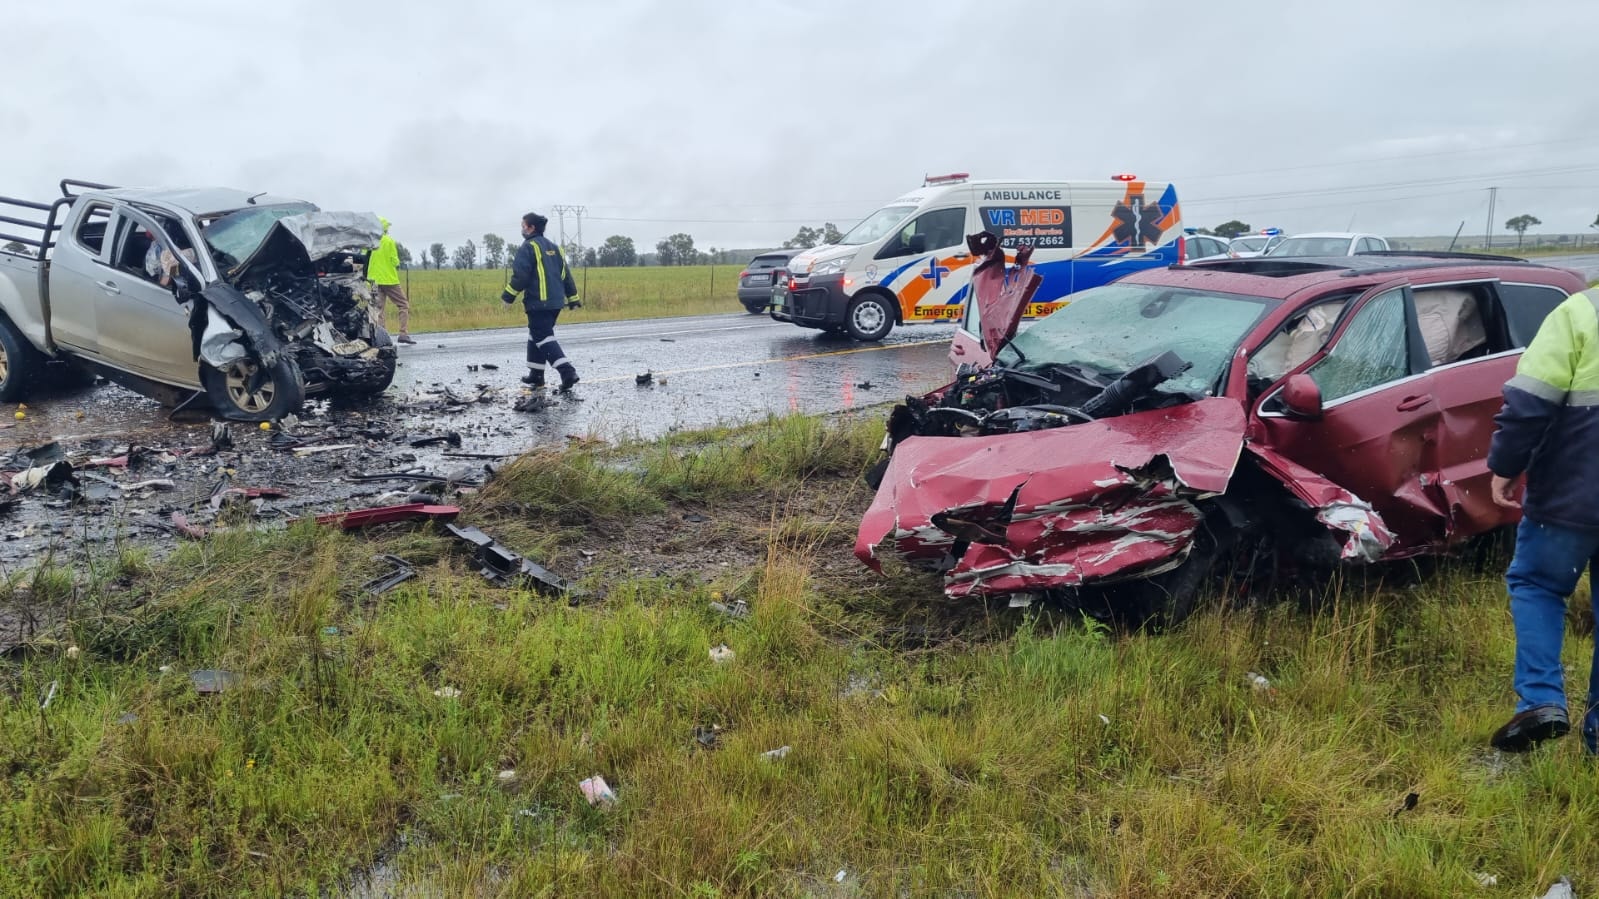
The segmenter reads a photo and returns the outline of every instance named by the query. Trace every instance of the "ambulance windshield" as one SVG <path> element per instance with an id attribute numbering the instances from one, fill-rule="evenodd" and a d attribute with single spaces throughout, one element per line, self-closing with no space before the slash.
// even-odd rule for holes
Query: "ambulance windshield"
<path id="1" fill-rule="evenodd" d="M 897 205 L 881 208 L 860 222 L 838 241 L 839 245 L 860 245 L 876 241 L 892 233 L 916 210 L 917 206 Z"/>

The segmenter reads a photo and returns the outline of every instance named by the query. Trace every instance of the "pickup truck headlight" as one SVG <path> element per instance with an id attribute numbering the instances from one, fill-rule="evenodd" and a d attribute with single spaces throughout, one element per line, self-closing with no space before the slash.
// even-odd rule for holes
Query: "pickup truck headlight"
<path id="1" fill-rule="evenodd" d="M 846 271 L 853 260 L 855 253 L 816 264 L 809 273 L 814 276 L 840 274 Z"/>

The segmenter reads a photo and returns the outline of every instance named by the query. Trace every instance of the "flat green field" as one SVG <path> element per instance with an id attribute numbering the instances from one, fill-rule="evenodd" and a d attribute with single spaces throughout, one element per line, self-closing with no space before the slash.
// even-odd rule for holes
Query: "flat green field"
<path id="1" fill-rule="evenodd" d="M 629 319 L 654 318 L 744 311 L 736 297 L 736 281 L 742 265 L 712 266 L 595 268 L 584 270 L 574 270 L 584 308 L 562 313 L 562 324 Z M 525 321 L 520 306 L 504 307 L 498 297 L 508 278 L 502 270 L 414 270 L 409 273 L 409 294 L 412 304 L 412 332 L 423 332 L 518 326 Z M 392 306 L 387 310 L 390 330 L 398 330 Z"/>

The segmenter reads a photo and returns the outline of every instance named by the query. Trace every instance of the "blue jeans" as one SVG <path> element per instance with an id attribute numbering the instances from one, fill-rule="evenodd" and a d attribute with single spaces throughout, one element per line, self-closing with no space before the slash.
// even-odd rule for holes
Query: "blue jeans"
<path id="1" fill-rule="evenodd" d="M 1599 568 L 1599 532 L 1572 529 L 1538 522 L 1524 517 L 1518 528 L 1514 553 L 1506 577 L 1516 637 L 1514 688 L 1518 698 L 1516 713 L 1549 705 L 1567 708 L 1561 654 L 1565 625 L 1566 600 L 1575 589 L 1584 568 Z M 1599 641 L 1596 640 L 1594 665 L 1591 669 L 1583 727 L 1590 750 L 1599 734 L 1599 711 L 1593 710 L 1599 699 Z M 1595 611 L 1599 616 L 1599 594 L 1594 595 Z"/>

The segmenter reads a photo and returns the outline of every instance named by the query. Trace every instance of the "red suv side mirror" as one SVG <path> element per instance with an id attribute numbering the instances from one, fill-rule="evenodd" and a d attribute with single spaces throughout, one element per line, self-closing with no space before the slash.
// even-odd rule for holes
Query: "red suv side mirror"
<path id="1" fill-rule="evenodd" d="M 1282 392 L 1283 404 L 1289 416 L 1298 419 L 1313 420 L 1320 419 L 1323 414 L 1323 403 L 1319 385 L 1307 374 L 1302 372 L 1293 375 L 1288 378 Z"/>

